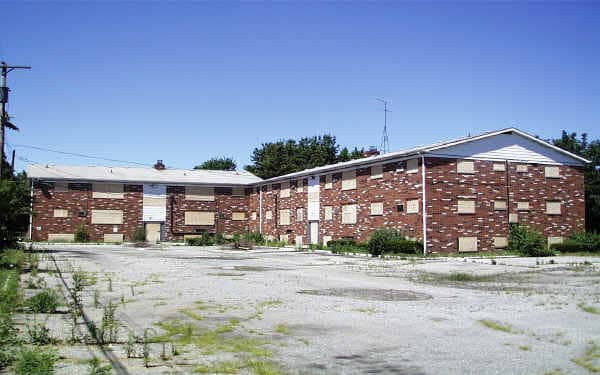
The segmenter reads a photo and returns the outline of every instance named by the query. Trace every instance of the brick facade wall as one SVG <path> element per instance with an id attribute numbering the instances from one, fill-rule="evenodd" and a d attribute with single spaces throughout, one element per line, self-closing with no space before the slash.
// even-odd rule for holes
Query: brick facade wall
<path id="1" fill-rule="evenodd" d="M 578 167 L 558 166 L 560 178 L 545 177 L 545 165 L 527 164 L 527 172 L 517 172 L 517 163 L 506 163 L 503 171 L 495 170 L 491 161 L 474 160 L 474 173 L 458 173 L 456 159 L 426 158 L 427 230 L 429 252 L 457 252 L 459 237 L 476 237 L 478 251 L 494 250 L 494 237 L 508 238 L 509 217 L 540 230 L 547 237 L 565 237 L 585 227 L 584 176 Z M 360 242 L 366 241 L 375 230 L 381 228 L 394 228 L 413 238 L 422 239 L 422 167 L 419 159 L 417 169 L 409 172 L 404 161 L 384 164 L 382 178 L 372 178 L 370 166 L 356 169 L 356 189 L 342 190 L 342 172 L 332 174 L 332 188 L 326 188 L 326 175 L 320 175 L 319 198 L 320 202 L 319 238 L 322 243 L 324 235 L 336 239 L 351 237 Z M 290 180 L 290 197 L 282 197 L 280 182 L 262 187 L 262 211 L 257 187 L 246 187 L 245 196 L 232 196 L 232 188 L 215 188 L 214 201 L 193 201 L 185 199 L 185 187 L 168 185 L 165 229 L 166 240 L 180 240 L 185 235 L 205 230 L 229 234 L 258 231 L 262 220 L 262 234 L 268 238 L 285 239 L 292 244 L 300 235 L 303 244 L 309 243 L 308 198 L 308 180 L 303 177 L 300 191 L 297 180 Z M 92 198 L 91 185 L 71 183 L 68 192 L 54 192 L 52 186 L 45 190 L 37 183 L 34 193 L 33 240 L 46 241 L 49 233 L 73 233 L 80 223 L 84 223 L 93 239 L 101 241 L 105 233 L 113 233 L 114 225 L 91 224 L 91 209 L 110 209 L 123 210 L 123 224 L 118 226 L 118 232 L 130 240 L 136 228 L 142 225 L 143 185 L 124 185 L 124 199 Z M 215 211 L 215 226 L 185 225 L 185 211 Z M 342 224 L 342 205 L 357 204 L 356 224 Z M 473 201 L 474 213 L 458 213 L 459 200 Z M 547 201 L 561 203 L 559 214 L 546 214 Z M 281 209 L 290 209 L 290 225 L 279 225 Z M 69 218 L 53 218 L 53 208 L 69 209 Z M 383 202 L 383 215 L 371 215 L 371 205 L 375 202 Z M 407 213 L 407 202 L 413 200 L 418 203 L 418 213 Z M 506 200 L 507 210 L 499 210 L 494 207 L 494 200 Z M 332 206 L 333 220 L 325 220 L 325 206 Z M 233 212 L 246 212 L 245 220 L 233 220 Z M 518 210 L 518 201 L 529 202 L 528 210 Z M 78 211 L 88 212 L 87 216 L 79 218 Z M 302 209 L 302 219 L 298 218 L 298 209 Z M 267 211 L 271 211 L 271 218 L 267 219 Z M 397 209 L 400 203 L 404 210 Z"/>

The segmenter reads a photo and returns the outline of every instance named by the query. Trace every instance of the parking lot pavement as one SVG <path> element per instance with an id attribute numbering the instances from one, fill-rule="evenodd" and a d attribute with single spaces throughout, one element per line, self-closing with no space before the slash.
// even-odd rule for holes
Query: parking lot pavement
<path id="1" fill-rule="evenodd" d="M 328 253 L 263 248 L 247 251 L 202 247 L 137 248 L 118 246 L 42 245 L 50 249 L 61 266 L 80 268 L 96 275 L 103 298 L 125 299 L 117 314 L 126 328 L 140 334 L 150 326 L 158 333 L 163 332 L 156 324 L 184 320 L 204 331 L 231 322 L 234 334 L 259 337 L 272 354 L 269 358 L 291 373 L 330 374 L 542 374 L 551 372 L 569 374 L 588 373 L 580 361 L 593 346 L 592 341 L 600 342 L 600 316 L 592 312 L 600 308 L 600 258 L 564 257 L 542 258 L 495 258 L 495 264 L 488 258 L 445 258 L 392 260 L 339 256 Z M 191 371 L 195 366 L 242 357 L 226 350 L 205 354 L 199 344 L 184 353 L 180 364 L 185 371 Z"/>

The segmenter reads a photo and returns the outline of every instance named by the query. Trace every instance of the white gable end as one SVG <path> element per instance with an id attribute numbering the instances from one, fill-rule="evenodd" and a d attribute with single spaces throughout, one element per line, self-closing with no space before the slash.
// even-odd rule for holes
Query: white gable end
<path id="1" fill-rule="evenodd" d="M 582 162 L 566 154 L 517 134 L 499 134 L 485 138 L 467 142 L 456 145 L 434 150 L 429 153 L 430 155 L 457 158 L 468 158 L 488 160 L 504 160 L 521 161 L 544 164 L 555 164 L 582 165 Z"/>

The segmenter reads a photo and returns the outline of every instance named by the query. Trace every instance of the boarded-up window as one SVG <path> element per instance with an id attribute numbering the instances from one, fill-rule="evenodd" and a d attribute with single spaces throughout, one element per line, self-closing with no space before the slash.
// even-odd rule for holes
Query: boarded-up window
<path id="1" fill-rule="evenodd" d="M 91 220 L 92 224 L 123 224 L 123 210 L 105 210 L 91 209 Z"/>
<path id="2" fill-rule="evenodd" d="M 507 237 L 493 237 L 493 242 L 494 248 L 506 248 L 508 245 Z"/>
<path id="3" fill-rule="evenodd" d="M 509 216 L 509 223 L 518 223 L 518 214 L 514 213 L 510 213 Z"/>
<path id="4" fill-rule="evenodd" d="M 215 213 L 212 211 L 185 211 L 185 225 L 214 225 L 215 219 Z"/>
<path id="5" fill-rule="evenodd" d="M 67 192 L 69 191 L 67 182 L 55 182 L 54 185 L 54 192 Z"/>
<path id="6" fill-rule="evenodd" d="M 342 224 L 355 224 L 357 220 L 357 208 L 356 204 L 350 204 L 346 205 L 342 205 Z"/>
<path id="7" fill-rule="evenodd" d="M 215 199 L 214 191 L 214 187 L 189 186 L 185 186 L 185 200 L 198 201 L 214 201 Z"/>
<path id="8" fill-rule="evenodd" d="M 296 235 L 295 238 L 295 244 L 297 248 L 301 248 L 303 245 L 303 236 L 301 235 Z"/>
<path id="9" fill-rule="evenodd" d="M 524 173 L 528 172 L 528 166 L 525 164 L 517 164 L 516 167 L 516 172 L 520 173 Z"/>
<path id="10" fill-rule="evenodd" d="M 94 183 L 92 186 L 93 193 L 92 196 L 94 198 L 119 199 L 124 199 L 124 184 L 114 184 Z"/>
<path id="11" fill-rule="evenodd" d="M 296 213 L 296 221 L 298 222 L 302 222 L 304 219 L 304 208 L 297 208 Z"/>
<path id="12" fill-rule="evenodd" d="M 287 244 L 289 241 L 289 236 L 287 234 L 283 234 L 279 236 L 279 241 L 283 242 Z"/>
<path id="13" fill-rule="evenodd" d="M 232 196 L 242 197 L 245 196 L 245 188 L 243 187 L 233 187 L 232 190 Z"/>
<path id="14" fill-rule="evenodd" d="M 546 213 L 549 215 L 561 215 L 561 202 L 557 201 L 547 201 L 546 204 Z"/>
<path id="15" fill-rule="evenodd" d="M 371 166 L 370 170 L 371 174 L 371 179 L 378 179 L 383 178 L 383 167 L 382 165 L 378 165 L 376 166 Z"/>
<path id="16" fill-rule="evenodd" d="M 288 209 L 283 209 L 279 210 L 279 225 L 290 225 L 290 210 Z"/>
<path id="17" fill-rule="evenodd" d="M 322 239 L 323 245 L 327 246 L 330 241 L 332 240 L 332 236 L 327 235 L 323 235 L 325 236 L 322 236 Z"/>
<path id="18" fill-rule="evenodd" d="M 417 199 L 413 199 L 411 200 L 407 200 L 406 203 L 406 213 L 410 214 L 419 212 L 419 200 Z"/>
<path id="19" fill-rule="evenodd" d="M 356 170 L 351 170 L 353 171 L 349 171 L 343 172 L 342 177 L 342 190 L 348 190 L 355 189 L 356 187 Z"/>
<path id="20" fill-rule="evenodd" d="M 265 213 L 265 219 L 268 220 L 272 220 L 272 211 L 268 210 Z"/>
<path id="21" fill-rule="evenodd" d="M 371 213 L 370 214 L 375 216 L 379 216 L 383 215 L 383 202 L 373 202 L 372 204 L 371 202 L 370 209 Z"/>
<path id="22" fill-rule="evenodd" d="M 242 221 L 246 220 L 246 213 L 244 212 L 233 212 L 232 215 L 232 220 L 235 221 Z"/>
<path id="23" fill-rule="evenodd" d="M 251 220 L 256 220 L 257 218 L 257 212 L 253 211 L 252 213 L 251 211 Z"/>
<path id="24" fill-rule="evenodd" d="M 475 212 L 475 200 L 469 199 L 459 199 L 458 202 L 458 213 L 461 214 L 474 214 Z"/>
<path id="25" fill-rule="evenodd" d="M 560 171 L 559 167 L 555 166 L 546 166 L 545 169 L 545 177 L 548 178 L 560 178 Z"/>
<path id="26" fill-rule="evenodd" d="M 557 236 L 549 236 L 547 242 L 549 247 L 550 246 L 553 244 L 556 244 L 563 243 L 564 239 L 563 237 Z"/>
<path id="27" fill-rule="evenodd" d="M 103 241 L 106 243 L 122 243 L 124 238 L 123 234 L 115 233 L 106 233 L 108 234 L 104 234 Z"/>
<path id="28" fill-rule="evenodd" d="M 494 210 L 506 210 L 507 208 L 507 204 L 506 200 L 494 200 Z"/>
<path id="29" fill-rule="evenodd" d="M 493 171 L 505 171 L 505 163 L 493 163 Z"/>
<path id="30" fill-rule="evenodd" d="M 304 188 L 304 184 L 302 179 L 298 180 L 297 179 L 296 191 L 299 192 L 303 192 Z"/>
<path id="31" fill-rule="evenodd" d="M 521 201 L 517 202 L 517 210 L 522 211 L 528 211 L 530 208 L 529 202 L 527 201 Z"/>
<path id="32" fill-rule="evenodd" d="M 143 206 L 162 207 L 166 207 L 166 197 L 162 197 L 150 196 L 143 195 Z"/>
<path id="33" fill-rule="evenodd" d="M 325 178 L 325 184 L 324 188 L 327 189 L 332 189 L 333 185 L 332 180 L 332 175 L 326 175 Z"/>
<path id="34" fill-rule="evenodd" d="M 64 209 L 58 208 L 53 210 L 53 217 L 60 218 L 65 218 L 69 216 L 69 212 L 68 209 Z"/>
<path id="35" fill-rule="evenodd" d="M 418 171 L 418 159 L 408 159 L 410 160 L 406 160 L 406 173 L 417 173 Z"/>
<path id="36" fill-rule="evenodd" d="M 474 166 L 474 162 L 469 160 L 461 160 L 457 161 L 457 171 L 458 173 L 467 174 L 471 174 L 475 173 Z"/>
<path id="37" fill-rule="evenodd" d="M 56 233 L 51 233 L 49 234 L 48 235 L 48 241 L 63 242 L 74 242 L 74 234 L 62 233 L 54 234 Z"/>
<path id="38" fill-rule="evenodd" d="M 333 220 L 333 207 L 331 206 L 324 206 L 324 220 L 329 221 Z"/>
<path id="39" fill-rule="evenodd" d="M 280 197 L 282 198 L 286 198 L 290 197 L 290 183 L 288 182 L 283 182 L 281 183 L 280 192 Z"/>
<path id="40" fill-rule="evenodd" d="M 461 252 L 476 252 L 478 248 L 477 247 L 477 237 L 459 237 L 458 240 L 458 251 Z"/>

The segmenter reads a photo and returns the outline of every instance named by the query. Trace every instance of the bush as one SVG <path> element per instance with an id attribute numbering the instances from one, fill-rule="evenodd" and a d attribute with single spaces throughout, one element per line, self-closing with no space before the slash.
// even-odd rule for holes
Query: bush
<path id="1" fill-rule="evenodd" d="M 369 253 L 375 257 L 385 254 L 390 254 L 405 253 L 416 254 L 421 253 L 423 247 L 420 242 L 406 239 L 400 232 L 394 229 L 379 229 L 373 233 L 368 243 Z"/>
<path id="2" fill-rule="evenodd" d="M 145 242 L 146 237 L 145 232 L 145 230 L 143 226 L 140 226 L 136 228 L 133 234 L 132 240 L 135 242 Z"/>
<path id="3" fill-rule="evenodd" d="M 357 243 L 352 239 L 341 239 L 339 240 L 332 240 L 328 242 L 327 247 L 331 252 L 336 254 L 353 253 L 368 253 L 368 244 Z"/>
<path id="4" fill-rule="evenodd" d="M 1 253 L 0 260 L 0 268 L 13 268 L 24 269 L 27 258 L 26 254 L 21 250 L 6 250 Z"/>
<path id="5" fill-rule="evenodd" d="M 245 239 L 249 241 L 250 241 L 256 245 L 261 245 L 265 243 L 265 240 L 263 236 L 260 232 L 249 232 L 245 234 Z"/>
<path id="6" fill-rule="evenodd" d="M 36 345 L 46 345 L 54 343 L 56 340 L 51 336 L 50 331 L 48 327 L 41 323 L 35 323 L 31 326 L 27 326 L 27 331 L 30 343 Z"/>
<path id="7" fill-rule="evenodd" d="M 74 238 L 75 242 L 86 242 L 89 240 L 89 236 L 85 227 L 83 223 L 81 223 L 78 227 L 74 234 Z"/>
<path id="8" fill-rule="evenodd" d="M 590 233 L 580 232 L 572 235 L 568 238 L 562 243 L 556 244 L 551 245 L 551 249 L 564 253 L 581 252 L 590 252 L 595 253 L 600 252 L 600 234 L 594 232 Z"/>
<path id="9" fill-rule="evenodd" d="M 540 257 L 553 256 L 555 252 L 547 247 L 545 237 L 539 232 L 526 226 L 517 224 L 511 224 L 510 233 L 508 243 L 508 249 L 511 251 L 517 252 L 523 256 Z"/>
<path id="10" fill-rule="evenodd" d="M 45 290 L 37 294 L 30 298 L 26 301 L 26 305 L 32 312 L 37 313 L 51 313 L 55 312 L 58 306 L 59 302 L 59 297 L 57 293 L 53 290 Z"/>
<path id="11" fill-rule="evenodd" d="M 38 348 L 34 348 L 30 349 L 23 349 L 18 355 L 15 362 L 13 370 L 16 375 L 49 375 L 54 374 L 54 365 L 58 358 L 55 352 Z"/>
<path id="12" fill-rule="evenodd" d="M 187 245 L 192 246 L 210 246 L 214 244 L 214 240 L 208 232 L 203 232 L 200 237 L 188 238 L 186 241 Z"/>

